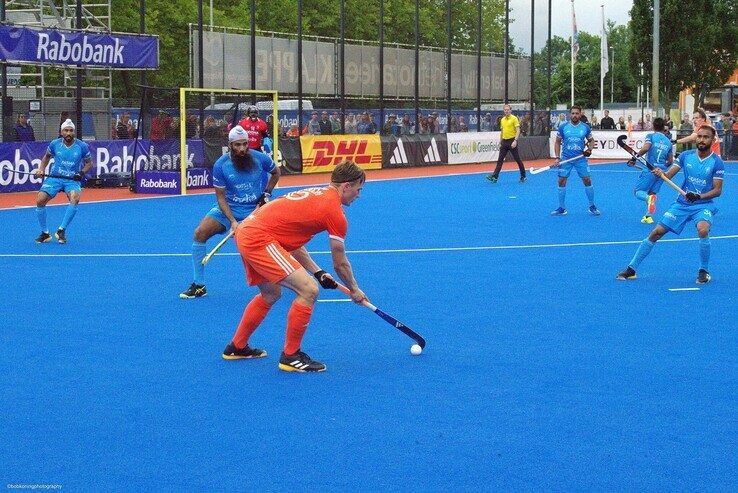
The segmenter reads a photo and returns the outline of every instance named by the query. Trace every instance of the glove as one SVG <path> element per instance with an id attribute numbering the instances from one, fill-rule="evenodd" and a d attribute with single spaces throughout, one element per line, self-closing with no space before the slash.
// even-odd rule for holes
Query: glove
<path id="1" fill-rule="evenodd" d="M 627 161 L 627 165 L 631 167 L 635 166 L 636 162 L 635 158 L 632 158 Z"/>
<path id="2" fill-rule="evenodd" d="M 266 204 L 270 199 L 272 195 L 268 192 L 263 192 L 258 201 L 257 202 L 257 206 L 262 206 Z"/>
<path id="3" fill-rule="evenodd" d="M 694 202 L 700 200 L 701 198 L 700 194 L 695 193 L 691 192 L 687 192 L 685 198 L 688 202 Z"/>
<path id="4" fill-rule="evenodd" d="M 80 170 L 79 172 L 75 173 L 72 178 L 73 180 L 81 182 L 84 180 L 84 172 L 83 174 Z"/>
<path id="5" fill-rule="evenodd" d="M 335 289 L 339 286 L 334 279 L 324 270 L 320 270 L 316 272 L 315 271 L 314 276 L 321 286 L 326 289 Z"/>
<path id="6" fill-rule="evenodd" d="M 592 152 L 593 151 L 588 148 L 584 150 L 583 153 L 584 156 L 587 157 L 591 156 Z"/>

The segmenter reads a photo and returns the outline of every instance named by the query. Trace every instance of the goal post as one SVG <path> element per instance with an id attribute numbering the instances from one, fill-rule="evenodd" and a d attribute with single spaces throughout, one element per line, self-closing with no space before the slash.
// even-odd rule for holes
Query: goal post
<path id="1" fill-rule="evenodd" d="M 187 125 L 189 117 L 196 116 L 196 122 L 199 122 L 200 138 L 207 138 L 207 130 L 203 115 L 217 111 L 223 114 L 232 114 L 235 118 L 231 118 L 230 125 L 235 126 L 238 122 L 237 114 L 245 115 L 245 110 L 241 111 L 242 106 L 250 105 L 246 99 L 256 98 L 260 100 L 256 107 L 271 110 L 271 126 L 269 130 L 273 142 L 272 157 L 277 162 L 280 128 L 278 114 L 278 90 L 252 90 L 199 88 L 181 87 L 179 91 L 179 112 L 180 118 L 179 133 L 180 169 L 181 195 L 187 195 L 187 187 L 188 151 L 187 147 L 188 129 Z M 193 104 L 192 99 L 193 95 L 198 98 L 197 104 Z M 193 115 L 194 111 L 201 115 Z"/>

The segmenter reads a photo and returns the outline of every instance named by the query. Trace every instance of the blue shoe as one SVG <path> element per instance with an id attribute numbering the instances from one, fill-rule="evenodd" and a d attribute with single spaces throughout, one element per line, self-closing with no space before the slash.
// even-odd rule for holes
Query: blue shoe
<path id="1" fill-rule="evenodd" d="M 588 210 L 591 215 L 597 216 L 601 215 L 601 213 L 597 208 L 595 205 L 591 205 Z"/>
<path id="2" fill-rule="evenodd" d="M 563 216 L 567 214 L 568 212 L 565 208 L 561 207 L 560 207 L 549 213 L 553 216 Z"/>

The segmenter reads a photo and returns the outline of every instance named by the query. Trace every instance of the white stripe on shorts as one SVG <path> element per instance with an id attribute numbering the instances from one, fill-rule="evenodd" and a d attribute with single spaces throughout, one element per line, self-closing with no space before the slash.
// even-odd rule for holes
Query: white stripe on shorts
<path id="1" fill-rule="evenodd" d="M 266 249 L 269 254 L 273 259 L 284 271 L 288 276 L 295 271 L 294 267 L 284 257 L 274 244 L 268 244 Z"/>

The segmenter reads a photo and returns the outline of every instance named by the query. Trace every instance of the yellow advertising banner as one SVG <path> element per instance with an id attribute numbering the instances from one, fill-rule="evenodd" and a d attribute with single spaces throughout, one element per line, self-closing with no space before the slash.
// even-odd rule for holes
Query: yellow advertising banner
<path id="1" fill-rule="evenodd" d="M 382 157 L 381 140 L 379 135 L 374 135 L 300 136 L 300 142 L 302 154 L 302 173 L 308 173 L 331 172 L 335 166 L 345 159 L 351 160 L 365 170 L 380 169 L 382 164 Z"/>

